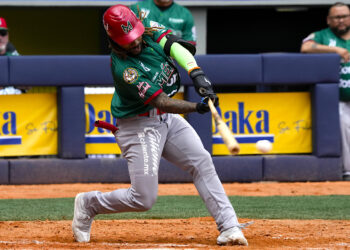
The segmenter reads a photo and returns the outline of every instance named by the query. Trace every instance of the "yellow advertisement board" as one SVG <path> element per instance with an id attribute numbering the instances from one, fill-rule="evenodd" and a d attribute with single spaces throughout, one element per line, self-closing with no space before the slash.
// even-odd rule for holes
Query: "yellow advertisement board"
<path id="1" fill-rule="evenodd" d="M 94 127 L 94 121 L 99 120 L 104 121 L 115 125 L 116 121 L 111 114 L 110 109 L 111 102 L 113 95 L 111 94 L 85 94 L 85 104 L 86 126 L 85 143 L 86 141 L 86 154 L 121 154 L 120 148 L 116 142 L 114 135 L 109 131 L 105 129 Z M 183 92 L 175 94 L 174 98 L 179 99 L 183 99 Z"/>
<path id="2" fill-rule="evenodd" d="M 240 155 L 251 154 L 261 154 L 256 148 L 255 143 L 260 140 L 269 140 L 273 146 L 269 154 L 308 153 L 312 153 L 311 109 L 310 96 L 309 92 L 287 92 L 283 93 L 251 93 L 229 94 L 218 94 L 220 102 L 220 106 L 218 110 L 222 118 L 233 133 L 240 146 Z M 222 139 L 217 130 L 213 120 L 213 155 L 228 155 L 229 153 Z"/>
<path id="3" fill-rule="evenodd" d="M 16 156 L 39 155 L 57 155 L 57 106 L 56 93 L 51 94 L 33 94 L 11 95 L 0 95 L 0 156 Z"/>
<path id="4" fill-rule="evenodd" d="M 120 149 L 117 144 L 114 136 L 109 130 L 98 128 L 94 126 L 94 121 L 99 120 L 104 121 L 115 125 L 116 121 L 113 117 L 110 110 L 110 106 L 113 94 L 85 94 L 85 109 L 86 121 L 85 144 L 86 154 L 119 154 L 121 153 Z"/>

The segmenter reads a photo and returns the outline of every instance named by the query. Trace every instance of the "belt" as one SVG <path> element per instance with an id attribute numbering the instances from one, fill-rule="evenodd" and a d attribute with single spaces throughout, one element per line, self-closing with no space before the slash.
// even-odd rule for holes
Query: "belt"
<path id="1" fill-rule="evenodd" d="M 161 111 L 158 109 L 155 108 L 151 110 L 141 114 L 138 114 L 138 116 L 144 116 L 151 117 L 156 115 L 160 115 L 166 113 L 166 112 Z"/>

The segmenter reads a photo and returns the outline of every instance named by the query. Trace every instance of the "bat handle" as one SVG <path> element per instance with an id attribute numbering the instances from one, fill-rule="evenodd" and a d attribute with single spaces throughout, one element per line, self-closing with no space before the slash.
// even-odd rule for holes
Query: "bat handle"
<path id="1" fill-rule="evenodd" d="M 96 122 L 95 120 L 94 126 L 97 127 L 103 128 L 109 130 L 114 134 L 118 129 L 117 127 L 107 122 L 98 120 Z"/>

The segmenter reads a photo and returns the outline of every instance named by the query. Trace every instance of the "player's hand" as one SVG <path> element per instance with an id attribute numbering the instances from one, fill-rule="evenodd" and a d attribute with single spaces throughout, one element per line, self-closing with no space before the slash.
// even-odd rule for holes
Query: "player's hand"
<path id="1" fill-rule="evenodd" d="M 336 47 L 336 53 L 340 55 L 341 56 L 342 62 L 349 62 L 350 60 L 350 54 L 348 50 L 340 47 Z"/>
<path id="2" fill-rule="evenodd" d="M 196 108 L 197 112 L 201 114 L 202 114 L 206 113 L 210 111 L 210 109 L 208 104 L 209 96 L 208 96 L 201 98 L 201 102 L 197 103 Z"/>
<path id="3" fill-rule="evenodd" d="M 208 96 L 212 101 L 215 107 L 217 107 L 219 104 L 219 100 L 218 96 L 214 93 L 215 94 L 212 94 Z"/>
<path id="4" fill-rule="evenodd" d="M 190 76 L 194 84 L 196 90 L 199 95 L 203 97 L 216 95 L 215 94 L 213 90 L 212 85 L 210 81 L 205 74 L 200 68 L 195 68 L 189 72 L 189 76 Z"/>

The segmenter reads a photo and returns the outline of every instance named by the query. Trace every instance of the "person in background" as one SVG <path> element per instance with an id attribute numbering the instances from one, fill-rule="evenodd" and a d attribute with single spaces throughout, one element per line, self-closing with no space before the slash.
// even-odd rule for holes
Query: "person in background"
<path id="1" fill-rule="evenodd" d="M 0 17 L 0 56 L 18 56 L 19 54 L 14 46 L 9 40 L 9 32 L 6 21 L 5 20 L 3 17 Z"/>
<path id="2" fill-rule="evenodd" d="M 19 54 L 14 46 L 9 40 L 9 32 L 6 21 L 3 17 L 0 17 L 0 56 L 18 56 Z M 18 88 L 12 87 L 14 86 L 2 87 L 0 85 L 0 95 L 17 94 L 21 94 L 22 90 Z"/>
<path id="3" fill-rule="evenodd" d="M 147 19 L 157 22 L 172 30 L 173 34 L 195 45 L 196 45 L 196 30 L 192 14 L 187 8 L 176 3 L 172 0 L 145 0 L 130 6 L 131 10 L 138 16 L 138 10 L 142 11 Z"/>
<path id="4" fill-rule="evenodd" d="M 312 33 L 304 39 L 301 48 L 301 52 L 306 53 L 337 53 L 341 57 L 340 80 L 339 84 L 340 96 L 339 110 L 342 141 L 343 175 L 344 180 L 350 181 L 350 52 L 349 54 L 350 46 L 350 10 L 348 6 L 341 2 L 337 2 L 330 7 L 327 18 L 328 28 Z"/>

